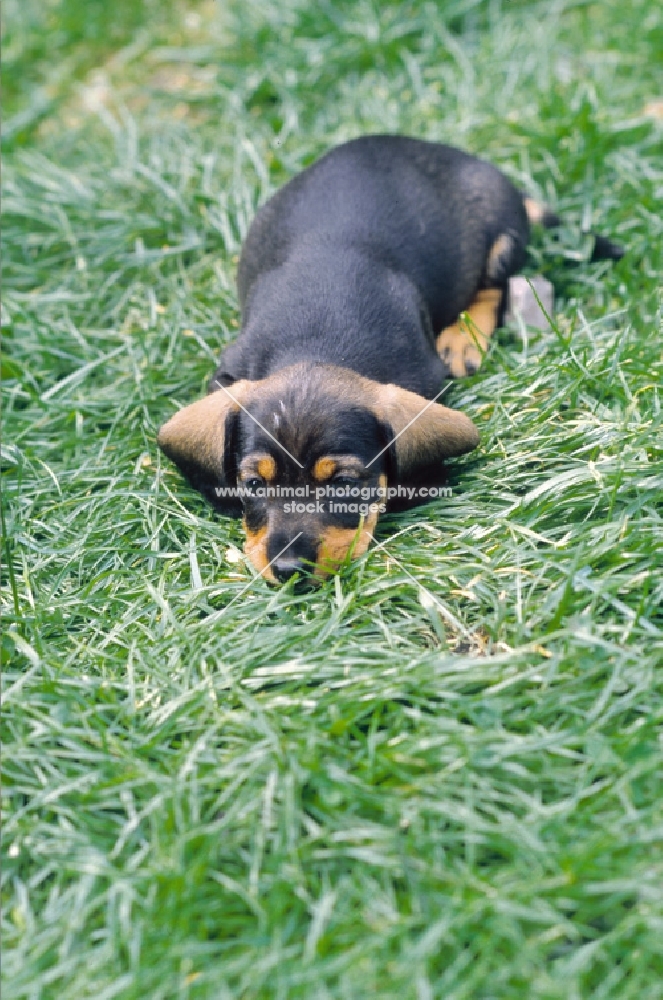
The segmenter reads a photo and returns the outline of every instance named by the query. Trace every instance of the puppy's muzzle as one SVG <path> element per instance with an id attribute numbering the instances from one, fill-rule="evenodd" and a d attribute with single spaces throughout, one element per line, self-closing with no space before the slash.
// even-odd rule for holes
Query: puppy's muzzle
<path id="1" fill-rule="evenodd" d="M 304 578 L 314 573 L 318 551 L 318 543 L 303 535 L 288 544 L 288 538 L 281 535 L 274 535 L 268 542 L 268 554 L 274 553 L 271 569 L 274 577 L 279 583 L 285 583 L 296 574 Z"/>
<path id="2" fill-rule="evenodd" d="M 304 559 L 298 558 L 289 558 L 285 557 L 276 560 L 272 567 L 274 576 L 279 583 L 284 583 L 291 579 L 295 574 L 303 575 L 309 572 L 309 565 Z"/>

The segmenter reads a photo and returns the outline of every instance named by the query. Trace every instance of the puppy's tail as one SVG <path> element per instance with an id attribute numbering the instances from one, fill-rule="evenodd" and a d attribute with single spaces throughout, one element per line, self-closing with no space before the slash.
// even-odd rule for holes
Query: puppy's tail
<path id="1" fill-rule="evenodd" d="M 552 229 L 561 225 L 561 218 L 547 206 L 527 196 L 523 196 L 523 202 L 530 224 L 541 225 L 545 228 Z M 625 249 L 608 238 L 591 231 L 590 235 L 595 239 L 590 260 L 593 262 L 606 259 L 618 261 L 625 255 Z"/>

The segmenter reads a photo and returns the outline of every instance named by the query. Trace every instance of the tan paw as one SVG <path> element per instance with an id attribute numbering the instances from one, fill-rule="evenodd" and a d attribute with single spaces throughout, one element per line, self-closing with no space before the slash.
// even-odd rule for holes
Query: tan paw
<path id="1" fill-rule="evenodd" d="M 457 323 L 442 332 L 436 340 L 436 350 L 449 369 L 450 373 L 453 377 L 463 377 L 475 373 L 479 368 L 486 349 L 488 338 L 475 329 L 471 333 L 462 328 Z"/>
<path id="2" fill-rule="evenodd" d="M 436 340 L 436 348 L 439 355 L 447 365 L 453 377 L 461 377 L 473 374 L 478 370 L 485 354 L 490 337 L 496 328 L 502 293 L 496 289 L 484 289 L 479 291 L 466 313 L 462 315 L 456 323 L 442 331 Z"/>

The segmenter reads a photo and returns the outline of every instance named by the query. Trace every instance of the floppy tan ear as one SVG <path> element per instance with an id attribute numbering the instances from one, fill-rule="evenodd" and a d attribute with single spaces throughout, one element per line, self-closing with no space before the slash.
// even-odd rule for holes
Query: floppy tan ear
<path id="1" fill-rule="evenodd" d="M 177 412 L 159 431 L 157 441 L 160 448 L 180 469 L 192 485 L 216 505 L 222 507 L 232 507 L 236 505 L 217 494 L 217 488 L 234 484 L 236 472 L 234 465 L 234 425 L 240 406 L 244 404 L 253 383 L 244 379 L 233 384 L 227 389 L 221 388 Z"/>
<path id="2" fill-rule="evenodd" d="M 463 454 L 476 448 L 479 443 L 479 433 L 471 419 L 461 413 L 434 402 L 429 401 L 417 394 L 394 385 L 378 386 L 374 407 L 377 417 L 391 428 L 398 480 L 404 482 L 408 480 L 422 482 L 428 477 L 439 478 L 441 464 L 446 458 Z"/>

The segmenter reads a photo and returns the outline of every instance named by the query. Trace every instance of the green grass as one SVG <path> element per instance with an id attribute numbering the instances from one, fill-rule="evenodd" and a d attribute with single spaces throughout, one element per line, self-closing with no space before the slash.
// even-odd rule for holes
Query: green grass
<path id="1" fill-rule="evenodd" d="M 4 842 L 4 1000 L 432 1000 L 655 1000 L 663 997 L 663 547 L 662 128 L 644 108 L 659 98 L 663 15 L 655 0 L 585 2 L 309 3 L 293 0 L 193 4 L 8 0 L 5 5 L 4 326 Z M 250 580 L 239 523 L 215 516 L 155 449 L 155 430 L 169 414 L 201 395 L 215 359 L 239 325 L 234 279 L 239 243 L 260 199 L 335 142 L 379 129 L 455 142 L 492 160 L 530 192 L 546 197 L 568 220 L 560 240 L 537 244 L 530 265 L 555 281 L 559 296 L 553 332 L 500 335 L 479 375 L 453 388 L 449 398 L 482 428 L 482 447 L 451 467 L 454 497 L 382 523 L 379 548 L 311 594 L 256 583 L 232 604 Z M 587 263 L 581 229 L 591 224 L 630 250 L 619 265 Z"/>

